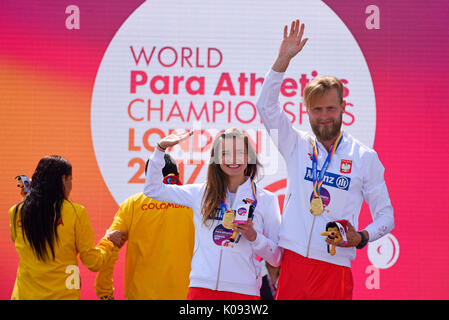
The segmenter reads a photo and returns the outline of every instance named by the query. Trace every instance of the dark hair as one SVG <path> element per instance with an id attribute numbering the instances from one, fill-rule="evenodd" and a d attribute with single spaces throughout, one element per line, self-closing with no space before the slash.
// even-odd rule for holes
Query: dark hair
<path id="1" fill-rule="evenodd" d="M 174 174 L 178 176 L 179 175 L 177 165 L 175 160 L 171 155 L 167 154 L 165 154 L 164 157 L 165 161 L 165 165 L 162 171 L 164 177 L 170 174 Z"/>
<path id="2" fill-rule="evenodd" d="M 179 174 L 176 162 L 174 158 L 170 155 L 168 154 L 166 154 L 164 155 L 165 165 L 162 170 L 162 173 L 164 177 L 170 174 L 175 174 L 177 177 Z M 146 161 L 145 170 L 145 176 L 147 173 L 149 161 L 149 160 Z"/>
<path id="3" fill-rule="evenodd" d="M 32 249 L 35 253 L 38 259 L 44 261 L 49 257 L 47 249 L 47 245 L 51 252 L 53 259 L 55 258 L 54 247 L 54 242 L 58 239 L 57 228 L 61 218 L 61 207 L 65 198 L 65 192 L 62 177 L 72 176 L 72 165 L 65 159 L 56 155 L 51 155 L 43 158 L 39 161 L 31 180 L 30 190 L 22 203 L 20 214 L 20 218 L 23 238 L 28 241 Z M 14 222 L 14 230 L 16 231 L 18 209 L 20 205 L 20 203 L 15 207 Z"/>

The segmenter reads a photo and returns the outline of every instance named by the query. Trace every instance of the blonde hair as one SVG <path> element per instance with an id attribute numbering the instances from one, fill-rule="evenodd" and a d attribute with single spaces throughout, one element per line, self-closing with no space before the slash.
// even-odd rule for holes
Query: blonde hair
<path id="1" fill-rule="evenodd" d="M 334 88 L 337 89 L 338 94 L 340 103 L 343 101 L 343 97 L 344 87 L 341 81 L 335 77 L 331 76 L 320 76 L 310 81 L 305 87 L 303 93 L 303 99 L 305 106 L 310 107 L 313 102 L 315 98 L 323 96 L 326 93 Z"/>

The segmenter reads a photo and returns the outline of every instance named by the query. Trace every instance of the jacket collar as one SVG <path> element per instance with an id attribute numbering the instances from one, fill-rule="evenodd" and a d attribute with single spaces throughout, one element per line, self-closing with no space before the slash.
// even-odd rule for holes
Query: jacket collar
<path id="1" fill-rule="evenodd" d="M 246 181 L 238 187 L 237 191 L 235 195 L 234 202 L 230 204 L 230 193 L 228 189 L 226 191 L 226 204 L 227 206 L 231 205 L 231 208 L 233 208 L 235 204 L 236 204 L 245 198 L 253 198 L 251 180 L 249 176 L 245 176 Z"/>
<path id="2" fill-rule="evenodd" d="M 340 144 L 340 145 L 336 151 L 336 154 L 340 153 L 341 151 L 345 149 L 345 148 L 348 144 L 347 143 L 350 136 L 345 130 L 343 133 L 343 135 L 342 140 Z M 328 152 L 321 142 L 317 141 L 318 152 L 322 154 L 323 154 L 324 151 L 326 156 Z M 313 149 L 314 142 L 316 138 L 316 136 L 312 133 L 310 133 L 309 138 L 309 142 Z"/>

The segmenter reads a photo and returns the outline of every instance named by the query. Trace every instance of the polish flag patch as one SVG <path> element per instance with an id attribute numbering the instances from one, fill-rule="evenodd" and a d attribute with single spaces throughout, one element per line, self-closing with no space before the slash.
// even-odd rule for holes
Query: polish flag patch
<path id="1" fill-rule="evenodd" d="M 351 173 L 352 167 L 352 160 L 343 160 L 345 159 L 341 160 L 340 172 L 343 173 L 347 174 Z"/>

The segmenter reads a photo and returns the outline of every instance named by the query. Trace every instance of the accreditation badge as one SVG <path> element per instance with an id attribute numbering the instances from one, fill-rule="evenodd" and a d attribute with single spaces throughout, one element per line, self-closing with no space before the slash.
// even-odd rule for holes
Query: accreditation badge
<path id="1" fill-rule="evenodd" d="M 239 224 L 246 224 L 248 220 L 250 211 L 251 203 L 247 203 L 237 209 L 235 218 L 234 223 Z"/>
<path id="2" fill-rule="evenodd" d="M 222 224 L 220 224 L 213 230 L 212 237 L 213 241 L 216 245 L 221 246 L 229 246 L 230 242 L 229 240 L 233 234 L 233 230 L 225 228 Z"/>

